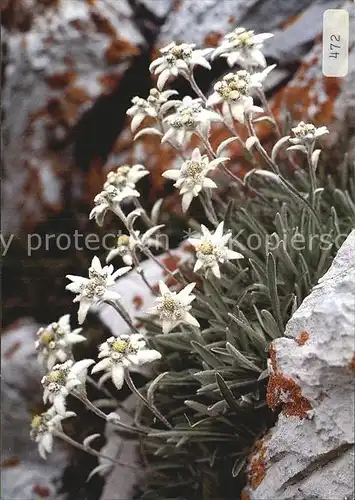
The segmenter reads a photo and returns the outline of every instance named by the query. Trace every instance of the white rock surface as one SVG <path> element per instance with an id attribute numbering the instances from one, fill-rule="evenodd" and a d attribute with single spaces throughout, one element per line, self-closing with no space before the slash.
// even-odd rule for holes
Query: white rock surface
<path id="1" fill-rule="evenodd" d="M 2 380 L 1 389 L 2 411 L 1 426 L 2 430 L 1 487 L 1 499 L 6 500 L 37 500 L 42 497 L 51 500 L 57 500 L 61 498 L 57 490 L 59 480 L 68 462 L 68 454 L 59 446 L 55 446 L 53 454 L 49 455 L 45 462 L 40 456 L 36 444 L 30 440 L 29 434 L 30 430 L 31 413 L 36 412 L 42 403 L 40 382 L 42 374 L 37 363 L 37 357 L 34 344 L 37 331 L 40 325 L 31 320 L 22 320 L 1 335 L 1 350 Z"/>
<path id="2" fill-rule="evenodd" d="M 132 498 L 135 485 L 139 479 L 140 471 L 138 445 L 137 441 L 133 439 L 132 440 L 124 439 L 117 434 L 117 429 L 110 424 L 106 425 L 106 434 L 107 443 L 101 450 L 102 453 L 122 462 L 124 464 L 128 464 L 131 466 L 116 465 L 107 477 L 102 495 L 100 500 L 129 500 Z M 123 402 L 122 406 L 127 410 L 128 414 L 126 414 L 119 408 L 117 411 L 121 418 L 122 423 L 129 425 L 133 425 L 133 416 L 135 407 L 137 403 L 136 395 L 132 394 Z"/>
<path id="3" fill-rule="evenodd" d="M 355 334 L 355 229 L 340 249 L 331 267 L 304 301 L 287 324 L 285 337 L 273 341 L 273 353 L 271 357 L 269 391 L 273 392 L 272 397 L 278 394 L 280 405 L 283 409 L 275 426 L 262 441 L 262 457 L 259 448 L 249 466 L 250 484 L 256 467 L 259 467 L 259 485 L 249 486 L 246 491 L 251 500 L 279 499 L 286 500 L 349 500 L 354 498 L 354 402 Z M 281 392 L 275 392 L 275 383 L 282 389 L 282 380 L 286 381 L 292 379 L 301 391 L 295 399 L 296 392 L 288 392 L 286 383 Z M 290 406 L 293 402 L 298 410 L 290 412 Z M 306 404 L 301 408 L 301 396 Z M 311 409 L 307 411 L 308 403 Z"/>

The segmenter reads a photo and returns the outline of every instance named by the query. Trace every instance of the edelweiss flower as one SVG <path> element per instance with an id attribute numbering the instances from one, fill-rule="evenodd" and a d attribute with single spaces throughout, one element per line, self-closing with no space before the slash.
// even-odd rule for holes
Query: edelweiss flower
<path id="1" fill-rule="evenodd" d="M 43 399 L 45 404 L 48 401 L 52 403 L 56 411 L 61 415 L 65 415 L 66 409 L 66 399 L 69 393 L 74 389 L 79 387 L 84 388 L 86 380 L 87 372 L 88 367 L 95 363 L 95 361 L 90 359 L 85 359 L 75 363 L 73 360 L 68 360 L 62 364 L 55 365 L 49 373 L 43 377 L 41 382 L 44 387 Z"/>
<path id="2" fill-rule="evenodd" d="M 107 175 L 107 179 L 104 185 L 104 189 L 105 188 L 112 186 L 120 190 L 127 188 L 134 190 L 138 181 L 150 173 L 142 164 L 136 164 L 132 166 L 128 165 L 123 165 L 119 167 L 114 171 L 110 171 Z"/>
<path id="3" fill-rule="evenodd" d="M 157 303 L 149 312 L 154 315 L 158 315 L 162 323 L 163 333 L 168 333 L 179 324 L 184 323 L 198 327 L 200 326 L 198 322 L 189 312 L 191 308 L 191 302 L 195 299 L 195 295 L 189 295 L 197 283 L 191 283 L 178 293 L 170 291 L 168 287 L 160 280 L 159 285 L 161 295 L 162 296 L 156 299 Z"/>
<path id="4" fill-rule="evenodd" d="M 99 260 L 96 256 L 92 259 L 92 263 L 88 273 L 89 277 L 87 278 L 71 275 L 67 275 L 67 278 L 73 282 L 66 286 L 66 289 L 77 294 L 73 301 L 74 302 L 79 302 L 78 318 L 79 324 L 83 323 L 86 317 L 88 311 L 92 305 L 97 305 L 105 301 L 115 301 L 120 299 L 120 295 L 116 292 L 108 290 L 115 284 L 115 279 L 120 276 L 128 272 L 132 268 L 128 267 L 123 267 L 115 271 L 112 265 L 102 267 Z"/>
<path id="5" fill-rule="evenodd" d="M 224 76 L 222 80 L 218 82 L 214 85 L 214 91 L 207 101 L 207 105 L 211 106 L 223 103 L 222 111 L 224 115 L 228 115 L 229 110 L 234 118 L 243 124 L 245 120 L 245 115 L 255 112 L 263 112 L 263 109 L 254 105 L 251 94 L 255 88 L 261 88 L 263 82 L 269 73 L 276 65 L 271 65 L 262 72 L 251 74 L 245 70 L 241 70 L 234 73 L 230 73 Z"/>
<path id="6" fill-rule="evenodd" d="M 34 416 L 31 423 L 31 430 L 30 435 L 31 439 L 38 443 L 38 449 L 40 456 L 44 459 L 46 459 L 46 453 L 51 453 L 53 445 L 53 433 L 57 430 L 62 431 L 61 420 L 75 416 L 77 415 L 73 412 L 66 412 L 62 415 L 58 415 L 53 405 L 51 408 L 39 415 Z"/>
<path id="7" fill-rule="evenodd" d="M 317 128 L 312 124 L 306 123 L 302 121 L 294 128 L 292 128 L 292 132 L 294 133 L 295 137 L 288 140 L 295 145 L 301 145 L 308 146 L 314 143 L 316 139 L 324 135 L 329 133 L 329 130 L 324 126 Z"/>
<path id="8" fill-rule="evenodd" d="M 118 236 L 117 240 L 117 244 L 116 248 L 112 249 L 109 253 L 106 259 L 106 262 L 109 262 L 118 255 L 122 257 L 123 262 L 128 266 L 133 266 L 133 254 L 136 249 L 154 246 L 156 248 L 162 247 L 161 242 L 150 237 L 161 228 L 165 225 L 159 225 L 153 227 L 148 230 L 140 237 L 140 231 L 134 231 L 134 237 L 131 235 L 122 235 Z"/>
<path id="9" fill-rule="evenodd" d="M 38 352 L 38 359 L 41 365 L 45 366 L 49 371 L 58 361 L 62 363 L 72 357 L 72 345 L 86 340 L 84 336 L 80 335 L 82 328 L 79 328 L 72 331 L 70 325 L 70 315 L 68 314 L 59 318 L 58 322 L 54 322 L 44 328 L 40 328 L 37 333 L 38 340 L 36 342 L 36 348 Z"/>
<path id="10" fill-rule="evenodd" d="M 211 70 L 211 66 L 205 57 L 212 52 L 212 49 L 195 50 L 196 45 L 184 43 L 179 45 L 174 42 L 159 50 L 162 56 L 152 62 L 149 68 L 150 72 L 158 76 L 157 86 L 159 90 L 163 89 L 168 79 L 172 76 L 176 77 L 179 74 L 185 75 L 194 68 L 194 66 L 199 65 Z"/>
<path id="11" fill-rule="evenodd" d="M 168 123 L 169 128 L 162 139 L 162 143 L 172 138 L 176 139 L 177 143 L 181 145 L 185 140 L 186 138 L 189 139 L 192 133 L 198 133 L 206 137 L 208 136 L 210 128 L 211 122 L 218 121 L 222 121 L 220 115 L 212 110 L 206 109 L 203 104 L 201 98 L 193 99 L 187 95 L 183 100 L 178 102 L 175 113 L 167 117 L 164 121 Z"/>
<path id="12" fill-rule="evenodd" d="M 126 186 L 122 188 L 118 188 L 111 184 L 107 184 L 103 191 L 96 195 L 94 199 L 95 206 L 91 211 L 89 217 L 90 220 L 94 218 L 96 219 L 96 223 L 100 226 L 104 225 L 103 224 L 104 218 L 106 214 L 109 210 L 115 213 L 120 207 L 122 201 L 128 198 L 139 197 L 140 193 L 136 190 L 130 187 Z"/>
<path id="13" fill-rule="evenodd" d="M 124 381 L 124 368 L 134 368 L 138 366 L 161 358 L 161 354 L 157 351 L 146 348 L 146 342 L 141 334 L 132 334 L 130 335 L 121 335 L 118 337 L 111 337 L 99 347 L 100 352 L 98 357 L 103 359 L 94 366 L 91 373 L 95 373 L 104 370 L 106 373 L 100 378 L 100 383 L 109 378 L 111 378 L 117 389 L 121 389 Z"/>
<path id="14" fill-rule="evenodd" d="M 190 160 L 185 161 L 182 165 L 180 169 L 171 169 L 164 172 L 162 176 L 176 181 L 174 186 L 180 189 L 180 193 L 182 196 L 182 207 L 184 212 L 186 212 L 190 205 L 193 198 L 197 196 L 203 188 L 216 188 L 217 186 L 213 180 L 207 177 L 210 171 L 214 170 L 219 164 L 230 159 L 228 158 L 220 158 L 210 161 L 209 160 L 207 155 L 201 156 L 200 150 L 197 147 L 193 152 Z"/>
<path id="15" fill-rule="evenodd" d="M 266 61 L 264 56 L 261 51 L 264 41 L 274 36 L 272 33 L 264 33 L 255 35 L 253 30 L 248 31 L 242 27 L 238 27 L 233 32 L 226 34 L 220 45 L 213 53 L 212 58 L 219 56 L 227 58 L 227 62 L 230 67 L 234 66 L 237 63 L 244 68 L 248 68 L 251 66 L 257 66 L 266 67 Z"/>
<path id="16" fill-rule="evenodd" d="M 151 89 L 150 94 L 147 99 L 145 99 L 138 97 L 133 97 L 132 102 L 133 106 L 127 110 L 127 115 L 132 116 L 131 127 L 132 132 L 135 132 L 147 116 L 148 117 L 157 118 L 162 110 L 167 111 L 169 107 L 174 105 L 174 101 L 168 101 L 171 96 L 179 93 L 174 90 L 168 90 L 160 93 L 157 89 Z"/>
<path id="17" fill-rule="evenodd" d="M 201 225 L 202 233 L 202 238 L 190 238 L 189 242 L 195 247 L 197 259 L 194 269 L 195 272 L 201 269 L 205 271 L 211 270 L 214 275 L 218 278 L 220 278 L 220 274 L 219 263 L 223 263 L 230 260 L 243 258 L 243 255 L 237 252 L 230 250 L 226 245 L 232 235 L 230 231 L 223 235 L 224 222 L 222 221 L 218 226 L 216 230 L 213 234 L 203 225 Z"/>

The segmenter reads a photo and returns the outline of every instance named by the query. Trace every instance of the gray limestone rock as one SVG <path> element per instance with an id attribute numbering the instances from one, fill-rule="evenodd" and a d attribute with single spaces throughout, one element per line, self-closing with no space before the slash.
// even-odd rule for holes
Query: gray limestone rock
<path id="1" fill-rule="evenodd" d="M 289 321 L 284 337 L 275 340 L 272 345 L 269 370 L 268 401 L 272 407 L 281 407 L 282 411 L 275 426 L 263 440 L 249 464 L 249 485 L 246 492 L 251 500 L 310 500 L 343 500 L 354 498 L 354 402 L 355 334 L 355 231 L 353 231 L 340 249 L 331 267 Z"/>

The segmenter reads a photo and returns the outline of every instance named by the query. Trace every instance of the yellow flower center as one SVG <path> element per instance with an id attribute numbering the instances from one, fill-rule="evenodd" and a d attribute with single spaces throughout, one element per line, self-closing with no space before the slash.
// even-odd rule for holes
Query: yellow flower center
<path id="1" fill-rule="evenodd" d="M 61 382 L 65 380 L 65 375 L 62 371 L 56 370 L 54 370 L 47 375 L 47 379 L 49 382 L 53 382 L 56 383 Z"/>
<path id="2" fill-rule="evenodd" d="M 122 235 L 118 237 L 117 241 L 117 245 L 120 246 L 128 246 L 130 241 L 130 240 L 129 236 L 125 235 Z"/>
<path id="3" fill-rule="evenodd" d="M 127 341 L 123 340 L 118 340 L 113 343 L 112 347 L 115 352 L 121 353 L 125 353 L 129 345 Z"/>
<path id="4" fill-rule="evenodd" d="M 185 170 L 188 175 L 194 177 L 199 174 L 204 170 L 204 166 L 202 163 L 198 162 L 187 161 L 185 166 Z"/>
<path id="5" fill-rule="evenodd" d="M 53 342 L 54 338 L 53 333 L 49 330 L 44 330 L 40 335 L 40 342 L 43 344 L 48 345 L 52 340 Z"/>
<path id="6" fill-rule="evenodd" d="M 173 312 L 177 309 L 177 305 L 176 300 L 168 295 L 164 295 L 163 300 L 162 307 L 163 305 L 164 310 L 169 312 Z"/>
<path id="7" fill-rule="evenodd" d="M 31 422 L 31 428 L 33 429 L 37 429 L 39 428 L 41 424 L 41 420 L 42 420 L 40 415 L 34 415 Z"/>
<path id="8" fill-rule="evenodd" d="M 197 252 L 200 252 L 205 255 L 210 255 L 214 253 L 214 245 L 210 242 L 206 242 L 199 244 L 196 248 Z"/>

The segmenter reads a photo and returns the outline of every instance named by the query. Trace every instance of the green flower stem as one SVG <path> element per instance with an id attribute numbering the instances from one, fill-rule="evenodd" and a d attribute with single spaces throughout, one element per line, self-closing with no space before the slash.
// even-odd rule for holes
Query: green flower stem
<path id="1" fill-rule="evenodd" d="M 78 391 L 72 391 L 71 394 L 83 403 L 88 409 L 101 418 L 107 422 L 109 422 L 113 425 L 130 432 L 141 434 L 146 434 L 146 431 L 142 428 L 136 428 L 118 421 L 113 421 L 107 420 L 107 415 L 98 408 L 83 394 Z"/>
<path id="2" fill-rule="evenodd" d="M 124 467 L 128 467 L 134 469 L 138 469 L 138 467 L 124 462 L 118 461 L 107 455 L 100 453 L 88 446 L 84 446 L 84 445 L 74 440 L 68 436 L 64 433 L 58 430 L 53 431 L 54 436 L 66 442 L 74 447 L 78 449 L 94 456 L 98 458 L 104 459 L 109 461 L 116 465 L 119 465 Z"/>
<path id="3" fill-rule="evenodd" d="M 261 88 L 256 90 L 260 99 L 263 107 L 266 112 L 272 121 L 274 125 L 278 138 L 282 138 L 282 135 L 276 120 L 271 110 L 266 97 L 265 94 L 264 90 Z"/>
<path id="4" fill-rule="evenodd" d="M 142 401 L 145 406 L 149 408 L 156 417 L 166 426 L 170 429 L 173 429 L 173 427 L 167 420 L 158 410 L 155 406 L 150 404 L 146 398 L 141 394 L 134 384 L 129 372 L 126 368 L 125 371 L 125 379 L 128 386 L 135 395 Z"/>

